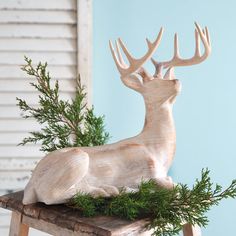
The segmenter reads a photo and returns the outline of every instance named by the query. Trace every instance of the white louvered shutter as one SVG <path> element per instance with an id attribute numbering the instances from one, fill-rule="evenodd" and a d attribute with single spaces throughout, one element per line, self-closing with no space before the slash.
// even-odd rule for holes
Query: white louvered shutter
<path id="1" fill-rule="evenodd" d="M 32 170 L 37 162 L 43 155 L 39 150 L 39 146 L 35 145 L 20 146 L 16 146 L 24 137 L 28 136 L 28 132 L 39 128 L 38 124 L 33 120 L 26 120 L 21 118 L 19 109 L 16 105 L 16 97 L 24 99 L 31 105 L 36 105 L 38 100 L 38 95 L 35 91 L 29 84 L 32 80 L 20 69 L 20 65 L 24 65 L 24 55 L 29 56 L 36 64 L 40 61 L 49 63 L 48 68 L 53 79 L 58 79 L 60 84 L 61 92 L 63 98 L 71 98 L 75 90 L 75 78 L 81 67 L 80 73 L 83 75 L 83 83 L 88 86 L 88 92 L 90 96 L 90 79 L 91 63 L 90 59 L 91 49 L 91 1 L 81 0 L 1 0 L 0 3 L 0 195 L 13 190 L 22 189 L 28 181 Z M 0 213 L 0 228 L 4 226 L 6 222 L 1 220 L 3 219 L 1 210 Z"/>

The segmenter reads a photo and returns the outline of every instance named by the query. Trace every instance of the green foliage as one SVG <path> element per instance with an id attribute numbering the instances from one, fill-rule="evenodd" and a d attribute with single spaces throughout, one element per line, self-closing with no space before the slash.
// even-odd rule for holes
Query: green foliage
<path id="1" fill-rule="evenodd" d="M 178 234 L 182 229 L 183 223 L 187 222 L 193 225 L 197 225 L 205 227 L 208 223 L 208 220 L 205 214 L 212 206 L 217 205 L 223 199 L 236 197 L 236 180 L 232 181 L 231 185 L 223 191 L 221 186 L 217 184 L 214 186 L 209 177 L 209 169 L 202 170 L 201 179 L 196 181 L 191 190 L 187 185 L 179 184 L 170 190 L 164 189 L 157 185 L 155 181 L 151 180 L 150 181 L 141 183 L 137 192 L 126 193 L 123 189 L 118 196 L 107 198 L 94 198 L 87 194 L 77 193 L 68 205 L 81 210 L 82 215 L 86 216 L 105 215 L 117 216 L 131 220 L 142 218 L 149 218 L 150 220 L 146 227 L 149 229 L 154 229 L 153 235 L 160 236 L 170 236 Z"/>
<path id="2" fill-rule="evenodd" d="M 109 140 L 109 135 L 104 128 L 104 116 L 95 116 L 93 108 L 88 109 L 85 102 L 86 94 L 83 86 L 81 86 L 80 78 L 77 79 L 77 85 L 74 99 L 67 101 L 61 100 L 59 94 L 59 84 L 57 80 L 53 87 L 50 75 L 47 69 L 47 63 L 43 64 L 41 62 L 34 68 L 32 64 L 32 60 L 26 57 L 25 56 L 26 65 L 21 68 L 29 75 L 35 77 L 36 81 L 35 83 L 29 83 L 40 93 L 39 98 L 39 103 L 37 107 L 30 106 L 26 101 L 19 98 L 17 98 L 18 104 L 17 104 L 23 113 L 23 117 L 27 119 L 32 118 L 36 120 L 42 127 L 40 131 L 31 132 L 29 137 L 24 138 L 20 145 L 24 145 L 28 143 L 34 143 L 41 142 L 41 151 L 50 152 L 60 148 L 77 146 L 92 146 L 105 144 Z"/>

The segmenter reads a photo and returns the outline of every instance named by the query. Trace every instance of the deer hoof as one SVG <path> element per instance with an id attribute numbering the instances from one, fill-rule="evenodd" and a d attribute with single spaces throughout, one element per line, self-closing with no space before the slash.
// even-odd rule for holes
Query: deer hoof
<path id="1" fill-rule="evenodd" d="M 161 187 L 168 189 L 173 189 L 175 185 L 171 177 L 168 176 L 164 178 L 156 178 L 155 180 L 158 186 L 159 185 Z"/>
<path id="2" fill-rule="evenodd" d="M 91 196 L 95 197 L 93 198 L 100 197 L 109 197 L 110 196 L 104 189 L 100 188 L 95 188 L 97 189 L 94 189 L 90 192 Z"/>
<path id="3" fill-rule="evenodd" d="M 105 190 L 103 191 L 106 191 L 109 195 L 110 196 L 117 196 L 119 193 L 119 191 L 117 187 L 110 185 L 102 185 L 101 188 Z"/>

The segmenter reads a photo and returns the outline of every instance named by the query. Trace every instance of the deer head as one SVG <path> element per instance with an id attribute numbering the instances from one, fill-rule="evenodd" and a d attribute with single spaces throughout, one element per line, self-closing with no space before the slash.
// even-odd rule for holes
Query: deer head
<path id="1" fill-rule="evenodd" d="M 112 55 L 118 70 L 121 76 L 121 79 L 126 86 L 130 88 L 135 90 L 143 95 L 144 99 L 159 101 L 164 101 L 171 98 L 176 96 L 179 92 L 181 88 L 180 82 L 175 78 L 174 73 L 174 67 L 181 66 L 188 66 L 201 63 L 208 57 L 211 51 L 211 46 L 209 34 L 207 27 L 203 29 L 195 22 L 195 43 L 196 41 L 195 53 L 192 58 L 186 59 L 181 58 L 179 54 L 178 39 L 177 33 L 174 37 L 174 54 L 172 59 L 168 61 L 158 62 L 151 58 L 160 43 L 163 32 L 163 28 L 161 28 L 159 33 L 156 39 L 152 44 L 147 38 L 148 51 L 142 58 L 138 59 L 135 58 L 131 55 L 121 39 L 119 38 L 116 42 L 116 53 L 110 40 L 109 43 Z M 150 59 L 150 57 L 156 69 L 153 76 L 148 73 L 143 67 L 144 63 Z M 129 63 L 129 65 L 126 64 L 121 54 L 120 47 L 121 47 Z M 200 48 L 200 39 L 205 48 L 204 53 L 201 55 Z M 162 69 L 167 69 L 163 77 L 162 75 Z M 141 80 L 137 77 L 141 75 Z"/>

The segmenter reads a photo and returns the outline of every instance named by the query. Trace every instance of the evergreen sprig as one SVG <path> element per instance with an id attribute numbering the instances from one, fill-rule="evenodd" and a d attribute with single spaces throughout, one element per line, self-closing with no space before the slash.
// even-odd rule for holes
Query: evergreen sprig
<path id="1" fill-rule="evenodd" d="M 149 229 L 153 229 L 153 235 L 158 236 L 172 236 L 178 234 L 182 229 L 184 223 L 188 223 L 204 227 L 208 224 L 208 218 L 204 215 L 212 206 L 217 205 L 223 199 L 236 197 L 236 180 L 233 180 L 229 187 L 222 191 L 222 187 L 219 184 L 213 185 L 209 176 L 209 170 L 203 168 L 200 181 L 197 179 L 191 190 L 186 184 L 178 184 L 172 189 L 164 189 L 156 184 L 156 182 L 152 180 L 146 182 L 142 182 L 139 187 L 137 192 L 126 193 L 123 189 L 118 196 L 107 198 L 98 197 L 94 199 L 90 194 L 77 193 L 68 205 L 79 209 L 83 216 L 89 216 L 102 215 L 117 216 L 131 220 L 143 218 L 149 218 L 149 223 L 145 226 Z"/>
<path id="2" fill-rule="evenodd" d="M 25 57 L 26 64 L 22 68 L 28 75 L 33 76 L 37 81 L 30 84 L 40 93 L 38 105 L 37 107 L 31 106 L 24 100 L 17 98 L 18 104 L 17 104 L 23 113 L 23 117 L 27 119 L 31 118 L 35 119 L 38 123 L 43 125 L 40 131 L 30 132 L 30 136 L 23 139 L 23 141 L 18 145 L 24 145 L 28 143 L 41 143 L 41 150 L 45 152 L 50 152 L 60 148 L 77 146 L 93 146 L 105 144 L 109 138 L 109 134 L 105 132 L 104 123 L 104 116 L 95 116 L 93 108 L 89 109 L 85 101 L 86 95 L 84 88 L 81 84 L 80 77 L 77 80 L 77 85 L 74 98 L 69 101 L 60 99 L 59 92 L 59 84 L 57 80 L 53 86 L 52 84 L 51 77 L 47 69 L 47 63 L 39 63 L 35 68 L 33 65 L 31 59 Z"/>

